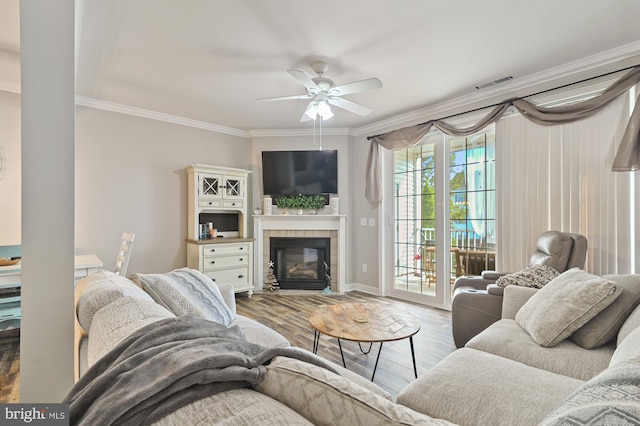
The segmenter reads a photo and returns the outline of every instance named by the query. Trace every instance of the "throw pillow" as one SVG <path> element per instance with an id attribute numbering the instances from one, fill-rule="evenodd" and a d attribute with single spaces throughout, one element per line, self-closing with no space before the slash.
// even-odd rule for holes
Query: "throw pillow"
<path id="1" fill-rule="evenodd" d="M 95 313 L 104 307 L 115 301 L 124 297 L 129 296 L 150 301 L 154 300 L 139 287 L 135 285 L 132 281 L 123 276 L 107 270 L 100 270 L 86 277 L 79 281 L 75 289 L 76 299 L 77 297 L 76 311 L 78 322 L 84 330 L 89 331 Z"/>
<path id="2" fill-rule="evenodd" d="M 534 266 L 528 267 L 520 271 L 502 276 L 496 280 L 496 284 L 501 287 L 505 287 L 509 285 L 516 285 L 534 288 L 541 288 L 560 274 L 552 267 L 545 265 L 536 265 Z"/>
<path id="3" fill-rule="evenodd" d="M 634 274 L 627 275 L 606 275 L 602 277 L 615 282 L 621 287 L 621 293 L 618 298 L 601 312 L 579 329 L 571 335 L 570 339 L 580 346 L 586 349 L 593 349 L 604 345 L 615 337 L 623 324 L 630 314 L 640 303 L 640 275 Z"/>
<path id="4" fill-rule="evenodd" d="M 575 425 L 640 425 L 640 392 L 638 392 L 638 384 L 640 380 L 640 360 L 636 358 L 612 366 L 579 388 L 539 424 L 546 426 Z"/>
<path id="5" fill-rule="evenodd" d="M 167 273 L 153 274 L 132 274 L 131 279 L 139 285 L 159 304 L 165 307 L 178 316 L 191 315 L 206 319 L 227 326 L 234 320 L 235 316 L 231 310 L 226 304 L 216 284 L 207 276 L 196 270 L 188 268 L 180 268 Z"/>
<path id="6" fill-rule="evenodd" d="M 621 293 L 620 288 L 616 283 L 588 273 L 577 268 L 574 268 L 561 274 L 539 290 L 519 309 L 514 320 L 542 347 L 553 347 L 565 339 L 613 302 Z"/>
<path id="7" fill-rule="evenodd" d="M 330 371 L 314 365 L 290 358 L 276 357 L 267 368 L 267 373 L 264 380 L 253 388 L 254 389 L 290 407 L 315 425 L 377 425 L 453 425 L 448 421 L 429 417 L 404 406 L 392 402 L 380 395 Z"/>

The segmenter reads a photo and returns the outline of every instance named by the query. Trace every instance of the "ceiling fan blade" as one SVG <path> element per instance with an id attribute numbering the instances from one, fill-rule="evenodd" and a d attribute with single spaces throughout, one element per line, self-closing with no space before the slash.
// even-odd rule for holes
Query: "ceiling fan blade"
<path id="1" fill-rule="evenodd" d="M 368 115 L 373 110 L 369 108 L 357 103 L 338 97 L 332 97 L 334 96 L 328 98 L 328 103 L 335 106 L 346 110 L 362 116 Z"/>
<path id="2" fill-rule="evenodd" d="M 286 70 L 291 75 L 297 80 L 311 93 L 319 93 L 321 90 L 316 84 L 304 71 L 300 70 Z"/>
<path id="3" fill-rule="evenodd" d="M 381 81 L 376 78 L 371 78 L 339 86 L 333 87 L 329 92 L 330 95 L 339 96 L 370 90 L 381 88 L 383 86 Z"/>
<path id="4" fill-rule="evenodd" d="M 305 113 L 303 113 L 302 118 L 301 116 L 300 122 L 305 122 L 313 120 Z"/>
<path id="5" fill-rule="evenodd" d="M 274 101 L 287 100 L 306 99 L 310 99 L 314 96 L 310 94 L 306 94 L 302 95 L 296 95 L 280 97 L 263 98 L 255 99 L 257 101 Z"/>

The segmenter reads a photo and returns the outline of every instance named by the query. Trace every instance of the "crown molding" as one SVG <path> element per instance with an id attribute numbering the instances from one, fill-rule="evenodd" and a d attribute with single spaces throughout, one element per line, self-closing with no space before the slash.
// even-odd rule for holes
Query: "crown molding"
<path id="1" fill-rule="evenodd" d="M 160 121 L 191 127 L 244 138 L 249 138 L 249 132 L 242 130 L 218 125 L 210 123 L 186 118 L 130 106 L 81 96 L 76 96 L 75 101 L 77 105 L 135 116 Z"/>
<path id="2" fill-rule="evenodd" d="M 314 136 L 314 129 L 304 128 L 306 129 L 266 129 L 248 130 L 249 137 L 255 138 L 256 137 L 287 137 Z M 351 129 L 347 128 L 322 128 L 322 136 L 353 136 Z M 315 131 L 316 135 L 320 133 L 318 130 Z"/>
<path id="3" fill-rule="evenodd" d="M 411 112 L 393 117 L 364 126 L 353 129 L 354 136 L 378 134 L 427 121 L 431 119 L 436 119 L 450 111 L 459 110 L 469 106 L 498 96 L 513 97 L 515 92 L 521 92 L 526 90 L 535 91 L 535 87 L 556 80 L 580 74 L 590 73 L 594 75 L 606 68 L 611 68 L 605 72 L 614 71 L 612 65 L 620 65 L 619 68 L 636 65 L 638 61 L 634 64 L 628 61 L 640 55 L 640 40 L 607 51 L 521 78 L 517 78 L 505 84 L 463 95 L 453 99 L 427 106 Z"/>

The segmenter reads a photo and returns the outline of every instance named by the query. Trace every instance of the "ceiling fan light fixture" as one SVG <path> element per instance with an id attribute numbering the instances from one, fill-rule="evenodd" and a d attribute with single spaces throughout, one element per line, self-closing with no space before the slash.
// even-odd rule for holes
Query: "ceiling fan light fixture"
<path id="1" fill-rule="evenodd" d="M 327 120 L 331 118 L 334 114 L 332 112 L 330 107 L 326 101 L 322 100 L 318 101 L 317 110 L 318 114 L 322 117 L 323 120 Z"/>
<path id="2" fill-rule="evenodd" d="M 314 101 L 310 102 L 306 109 L 304 114 L 308 117 L 313 120 L 315 120 L 317 115 L 317 108 L 316 103 L 317 102 Z"/>
<path id="3" fill-rule="evenodd" d="M 318 101 L 314 101 L 310 102 L 305 111 L 305 115 L 311 119 L 315 121 L 318 115 L 323 119 L 321 120 L 326 120 L 330 119 L 334 115 L 331 110 L 330 106 L 323 100 Z"/>

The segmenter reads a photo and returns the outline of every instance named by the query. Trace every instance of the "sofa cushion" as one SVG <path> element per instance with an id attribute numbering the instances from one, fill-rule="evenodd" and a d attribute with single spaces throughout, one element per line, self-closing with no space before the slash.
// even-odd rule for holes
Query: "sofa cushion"
<path id="1" fill-rule="evenodd" d="M 618 363 L 631 359 L 636 358 L 640 358 L 640 327 L 638 327 L 629 334 L 617 347 L 612 357 L 610 363 L 610 367 Z"/>
<path id="2" fill-rule="evenodd" d="M 510 285 L 515 285 L 534 288 L 541 288 L 560 274 L 557 271 L 548 265 L 536 265 L 525 268 L 520 271 L 499 277 L 496 281 L 496 285 L 503 287 Z"/>
<path id="3" fill-rule="evenodd" d="M 339 424 L 350 425 L 360 424 L 372 425 L 451 425 L 445 420 L 434 419 L 392 402 L 373 392 L 345 378 L 323 368 L 285 357 L 276 357 L 267 368 L 267 373 L 264 380 L 253 388 L 258 391 L 278 400 L 306 418 L 315 425 L 335 425 Z"/>
<path id="4" fill-rule="evenodd" d="M 87 355 L 88 366 L 92 365 L 125 338 L 135 331 L 150 323 L 174 316 L 171 312 L 151 300 L 145 300 L 128 296 L 117 300 L 99 310 L 95 315 L 90 333 Z"/>
<path id="5" fill-rule="evenodd" d="M 613 282 L 588 273 L 576 268 L 574 268 L 561 274 L 543 287 L 527 301 L 517 313 L 515 319 L 522 328 L 529 333 L 538 344 L 547 347 L 553 347 L 572 334 L 615 300 L 621 293 L 619 286 Z"/>
<path id="6" fill-rule="evenodd" d="M 465 347 L 455 351 L 424 374 L 404 388 L 397 397 L 397 402 L 436 418 L 441 418 L 462 425 L 537 425 L 549 412 L 583 383 L 582 381 L 528 366 L 502 357 Z"/>
<path id="7" fill-rule="evenodd" d="M 150 296 L 128 279 L 113 272 L 105 270 L 101 270 L 80 280 L 77 284 L 75 290 L 76 298 L 77 302 L 76 307 L 76 313 L 79 324 L 88 332 L 90 329 L 94 314 L 101 308 L 118 299 L 129 296 L 151 301 L 154 301 Z"/>
<path id="8" fill-rule="evenodd" d="M 617 283 L 621 288 L 621 294 L 607 307 L 601 312 L 571 335 L 570 339 L 585 349 L 591 349 L 596 348 L 606 343 L 615 337 L 623 324 L 633 310 L 637 307 L 640 302 L 640 274 L 630 274 L 626 275 L 606 275 L 602 277 Z"/>
<path id="9" fill-rule="evenodd" d="M 640 359 L 634 358 L 617 364 L 609 368 L 579 388 L 551 413 L 544 419 L 541 425 L 548 426 L 571 425 L 640 425 L 640 389 L 638 385 L 640 381 Z"/>
<path id="10" fill-rule="evenodd" d="M 618 347 L 630 333 L 640 326 L 640 306 L 635 309 L 632 312 L 623 324 L 618 333 L 617 340 Z"/>
<path id="11" fill-rule="evenodd" d="M 173 426 L 208 425 L 212 424 L 236 426 L 287 425 L 295 426 L 312 425 L 308 420 L 285 405 L 263 394 L 248 388 L 241 388 L 215 394 L 190 403 L 176 410 L 153 424 L 155 426 Z"/>
<path id="12" fill-rule="evenodd" d="M 552 348 L 545 348 L 536 343 L 514 320 L 502 319 L 493 324 L 468 342 L 466 347 L 475 349 L 520 362 L 530 366 L 581 380 L 589 380 L 607 368 L 615 349 L 612 343 L 593 350 L 588 351 L 580 347 L 570 340 L 566 339 Z"/>
<path id="13" fill-rule="evenodd" d="M 235 316 L 224 300 L 217 286 L 210 278 L 198 271 L 190 268 L 180 268 L 167 273 L 149 274 L 132 274 L 130 278 L 152 296 L 154 300 L 178 316 L 191 315 L 206 319 L 227 326 L 232 322 Z"/>

